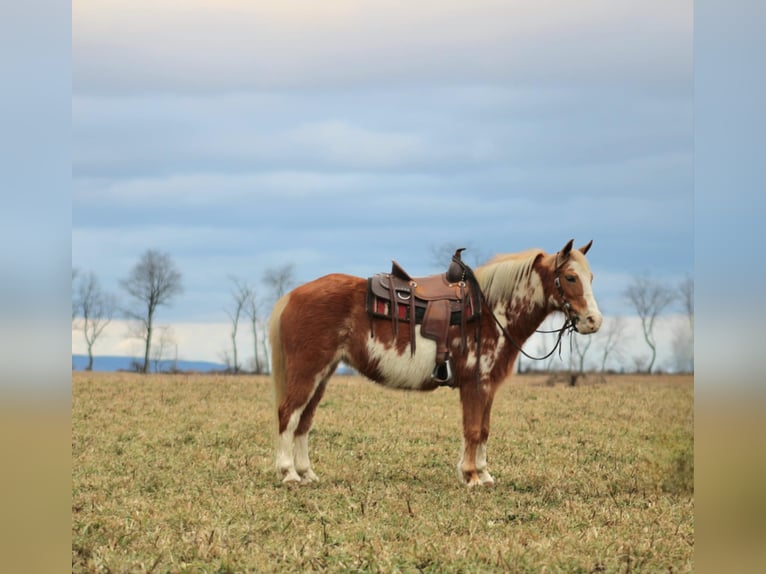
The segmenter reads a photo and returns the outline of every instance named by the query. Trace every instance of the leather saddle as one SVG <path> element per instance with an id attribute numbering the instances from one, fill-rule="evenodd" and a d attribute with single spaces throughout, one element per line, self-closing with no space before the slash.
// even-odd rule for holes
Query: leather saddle
<path id="1" fill-rule="evenodd" d="M 461 259 L 462 248 L 455 251 L 447 272 L 430 276 L 413 278 L 394 260 L 391 273 L 379 273 L 368 279 L 367 310 L 371 317 L 391 319 L 395 337 L 399 335 L 399 322 L 409 323 L 411 355 L 415 353 L 416 343 L 416 325 L 421 325 L 421 336 L 434 340 L 437 345 L 434 368 L 431 376 L 432 380 L 442 385 L 451 385 L 453 377 L 449 353 L 449 326 L 459 325 L 461 336 L 461 352 L 465 352 L 466 346 L 467 323 L 480 317 L 480 290 L 472 271 Z"/>

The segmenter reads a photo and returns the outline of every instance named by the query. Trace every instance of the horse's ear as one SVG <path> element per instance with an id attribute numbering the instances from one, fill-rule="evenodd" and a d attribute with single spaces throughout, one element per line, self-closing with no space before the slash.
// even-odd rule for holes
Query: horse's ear
<path id="1" fill-rule="evenodd" d="M 565 259 L 569 256 L 573 246 L 574 239 L 570 239 L 569 241 L 560 252 L 560 254 L 564 260 Z"/>
<path id="2" fill-rule="evenodd" d="M 592 246 L 593 240 L 591 240 L 586 244 L 584 245 L 579 248 L 579 251 L 584 255 L 588 252 L 591 246 Z"/>

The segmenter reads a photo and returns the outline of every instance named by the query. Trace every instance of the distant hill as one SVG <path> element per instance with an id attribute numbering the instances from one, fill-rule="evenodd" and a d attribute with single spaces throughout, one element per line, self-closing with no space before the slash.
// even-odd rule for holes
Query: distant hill
<path id="1" fill-rule="evenodd" d="M 133 371 L 132 365 L 136 361 L 142 363 L 143 358 L 118 356 L 95 356 L 93 370 L 109 372 L 124 371 Z M 178 371 L 208 372 L 225 371 L 227 367 L 223 364 L 203 361 L 190 361 L 180 360 L 176 362 L 170 361 L 161 361 L 162 371 L 168 371 L 174 366 Z M 72 354 L 72 366 L 73 370 L 81 371 L 85 369 L 88 363 L 88 356 Z M 355 370 L 341 362 L 335 373 L 340 376 L 357 374 Z M 150 369 L 155 370 L 153 361 Z"/>
<path id="2" fill-rule="evenodd" d="M 134 361 L 143 362 L 143 360 L 135 357 L 111 356 L 95 356 L 93 370 L 96 371 L 111 371 L 109 372 L 124 370 L 131 371 Z M 217 363 L 202 361 L 186 361 L 180 360 L 176 362 L 170 361 L 161 361 L 162 370 L 169 370 L 174 364 L 177 370 L 202 372 L 223 371 L 226 369 L 225 365 Z M 73 370 L 83 370 L 87 367 L 88 361 L 88 357 L 84 355 L 76 355 L 72 354 L 72 364 Z M 154 369 L 154 363 L 150 366 Z"/>

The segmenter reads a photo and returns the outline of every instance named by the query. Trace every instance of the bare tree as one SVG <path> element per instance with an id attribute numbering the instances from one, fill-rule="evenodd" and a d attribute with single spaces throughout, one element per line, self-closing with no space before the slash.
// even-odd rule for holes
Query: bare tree
<path id="1" fill-rule="evenodd" d="M 694 281 L 692 277 L 688 276 L 678 285 L 678 297 L 683 311 L 687 317 L 689 327 L 688 344 L 688 355 L 690 359 L 691 369 L 693 372 L 694 358 Z M 678 344 L 682 346 L 680 342 Z"/>
<path id="2" fill-rule="evenodd" d="M 177 345 L 174 333 L 171 326 L 166 325 L 157 328 L 158 334 L 155 342 L 152 346 L 151 354 L 154 365 L 154 372 L 158 373 L 162 371 L 162 363 L 166 356 L 169 349 L 175 348 L 173 364 L 169 370 L 174 371 L 177 367 Z"/>
<path id="3" fill-rule="evenodd" d="M 265 270 L 263 281 L 272 291 L 275 301 L 282 297 L 294 284 L 294 264 L 287 264 L 277 268 L 270 268 Z"/>
<path id="4" fill-rule="evenodd" d="M 635 277 L 632 284 L 628 286 L 624 293 L 626 298 L 634 307 L 641 321 L 644 338 L 652 353 L 645 372 L 651 373 L 656 359 L 656 340 L 654 334 L 655 321 L 675 298 L 675 293 L 664 284 L 645 277 Z"/>
<path id="5" fill-rule="evenodd" d="M 637 354 L 634 354 L 631 359 L 632 359 L 634 366 L 634 372 L 640 372 L 646 370 L 647 360 L 645 356 Z M 648 369 L 647 372 L 651 372 Z"/>
<path id="6" fill-rule="evenodd" d="M 548 316 L 539 327 L 538 332 L 534 335 L 537 340 L 537 345 L 535 349 L 535 354 L 539 357 L 544 357 L 548 355 L 545 359 L 536 360 L 533 364 L 541 365 L 539 369 L 533 369 L 548 372 L 552 372 L 556 369 L 553 368 L 554 362 L 561 359 L 558 351 L 551 352 L 556 346 L 559 340 L 559 322 L 563 316 L 559 313 L 555 313 Z"/>
<path id="7" fill-rule="evenodd" d="M 245 312 L 250 321 L 250 325 L 253 338 L 253 348 L 254 352 L 253 363 L 253 372 L 261 374 L 263 371 L 260 361 L 258 344 L 259 342 L 259 332 L 260 328 L 258 320 L 259 314 L 255 290 L 251 289 L 250 296 L 245 307 Z"/>
<path id="8" fill-rule="evenodd" d="M 262 369 L 264 373 L 270 373 L 270 355 L 269 338 L 267 333 L 268 325 L 264 322 L 261 326 L 261 330 L 262 334 L 261 339 L 261 343 L 263 351 L 264 364 Z"/>
<path id="9" fill-rule="evenodd" d="M 78 268 L 72 268 L 72 323 L 74 324 L 75 319 L 79 312 L 79 304 L 78 295 L 76 291 L 75 285 L 75 281 L 80 273 Z"/>
<path id="10" fill-rule="evenodd" d="M 96 341 L 113 318 L 116 306 L 114 297 L 110 294 L 103 291 L 96 276 L 93 271 L 81 276 L 77 286 L 77 294 L 73 308 L 73 317 L 78 314 L 82 320 L 78 323 L 82 330 L 87 347 L 88 357 L 88 364 L 85 370 L 92 371 L 94 362 L 93 347 Z"/>
<path id="11" fill-rule="evenodd" d="M 622 344 L 626 326 L 625 318 L 621 316 L 617 316 L 605 319 L 604 325 L 596 335 L 604 340 L 601 348 L 602 354 L 601 359 L 601 372 L 605 373 L 607 360 L 610 355 L 617 355 L 618 357 L 622 355 Z"/>
<path id="12" fill-rule="evenodd" d="M 577 365 L 577 373 L 584 376 L 585 370 L 585 357 L 593 342 L 593 337 L 587 336 L 574 335 L 572 339 L 572 352 L 570 356 L 570 360 L 572 363 Z"/>
<path id="13" fill-rule="evenodd" d="M 672 342 L 673 354 L 673 366 L 677 371 L 686 372 L 693 372 L 693 342 L 687 331 L 687 328 L 683 325 L 678 325 L 674 331 L 674 337 Z"/>
<path id="14" fill-rule="evenodd" d="M 155 313 L 158 307 L 164 305 L 169 305 L 172 298 L 183 292 L 182 279 L 181 274 L 168 254 L 160 251 L 150 249 L 145 252 L 139 261 L 133 268 L 127 278 L 121 281 L 121 285 L 136 303 L 134 308 L 126 311 L 127 316 L 139 322 L 139 336 L 145 343 L 144 362 L 140 372 L 148 373 L 149 365 L 153 324 Z"/>
<path id="15" fill-rule="evenodd" d="M 270 302 L 273 304 L 287 292 L 295 283 L 293 274 L 294 270 L 293 264 L 287 264 L 281 267 L 267 269 L 264 273 L 263 282 L 271 289 L 273 300 Z M 268 371 L 269 355 L 268 340 L 268 336 L 262 336 L 261 341 L 265 358 L 266 365 L 265 370 Z"/>
<path id="16" fill-rule="evenodd" d="M 232 308 L 226 310 L 231 322 L 231 330 L 230 334 L 232 346 L 233 358 L 232 369 L 234 373 L 238 373 L 240 369 L 238 358 L 237 339 L 238 325 L 242 314 L 246 312 L 254 293 L 252 289 L 247 283 L 242 281 L 235 277 L 230 277 L 233 287 L 231 292 L 233 301 Z"/>
<path id="17" fill-rule="evenodd" d="M 230 353 L 228 349 L 222 349 L 219 354 L 219 359 L 226 368 L 226 372 L 233 372 L 233 364 L 232 359 Z"/>

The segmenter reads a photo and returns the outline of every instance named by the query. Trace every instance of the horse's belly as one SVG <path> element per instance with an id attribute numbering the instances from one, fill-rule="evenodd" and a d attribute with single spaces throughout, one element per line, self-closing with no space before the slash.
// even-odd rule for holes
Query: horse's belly
<path id="1" fill-rule="evenodd" d="M 433 340 L 423 338 L 418 331 L 416 338 L 416 353 L 412 355 L 409 344 L 400 354 L 394 345 L 387 345 L 375 338 L 370 338 L 367 343 L 367 350 L 373 378 L 378 382 L 386 386 L 403 389 L 419 390 L 425 388 L 432 388 L 431 375 L 435 366 L 436 344 Z"/>

